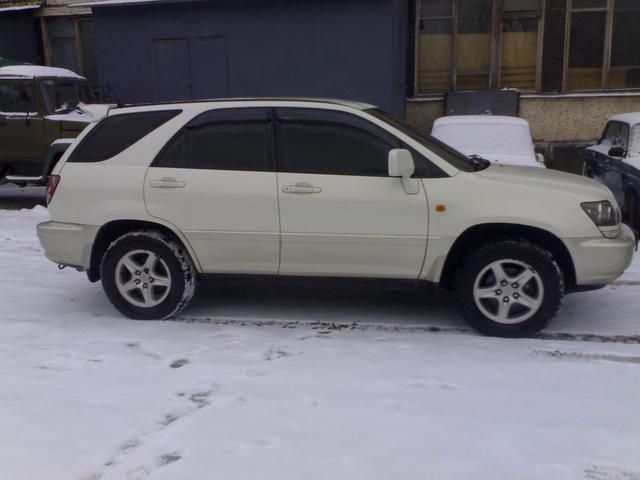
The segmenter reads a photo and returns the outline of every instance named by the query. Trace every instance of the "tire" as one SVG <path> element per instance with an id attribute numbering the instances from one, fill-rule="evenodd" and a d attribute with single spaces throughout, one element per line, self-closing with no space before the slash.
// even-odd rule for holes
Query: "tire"
<path id="1" fill-rule="evenodd" d="M 640 231 L 640 203 L 638 197 L 636 193 L 632 191 L 632 192 L 627 195 L 625 201 L 624 213 L 625 221 L 636 233 Z"/>
<path id="2" fill-rule="evenodd" d="M 8 183 L 6 176 L 7 175 L 9 171 L 9 167 L 7 166 L 3 166 L 5 167 L 0 167 L 0 185 L 4 185 L 4 184 Z"/>
<path id="3" fill-rule="evenodd" d="M 177 315 L 191 300 L 195 292 L 197 274 L 194 265 L 185 249 L 175 240 L 158 232 L 152 231 L 138 231 L 126 234 L 120 237 L 109 246 L 103 258 L 101 266 L 101 275 L 103 288 L 110 301 L 119 312 L 128 317 L 141 320 L 166 319 Z"/>
<path id="4" fill-rule="evenodd" d="M 476 330 L 487 335 L 502 337 L 526 337 L 534 334 L 547 326 L 558 310 L 564 296 L 564 280 L 560 268 L 549 252 L 525 240 L 502 240 L 484 245 L 470 254 L 458 272 L 455 287 L 458 302 L 464 317 Z"/>

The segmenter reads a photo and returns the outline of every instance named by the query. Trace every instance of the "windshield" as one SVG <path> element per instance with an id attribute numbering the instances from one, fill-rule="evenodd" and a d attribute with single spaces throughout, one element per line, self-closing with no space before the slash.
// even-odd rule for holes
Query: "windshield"
<path id="1" fill-rule="evenodd" d="M 47 108 L 50 113 L 68 113 L 74 111 L 80 103 L 88 104 L 95 103 L 90 85 L 86 82 L 73 79 L 45 79 L 40 81 Z"/>
<path id="2" fill-rule="evenodd" d="M 429 135 L 423 133 L 414 127 L 405 122 L 394 117 L 378 109 L 368 109 L 366 112 L 387 123 L 419 143 L 458 169 L 465 172 L 472 172 L 480 169 L 477 162 Z"/>

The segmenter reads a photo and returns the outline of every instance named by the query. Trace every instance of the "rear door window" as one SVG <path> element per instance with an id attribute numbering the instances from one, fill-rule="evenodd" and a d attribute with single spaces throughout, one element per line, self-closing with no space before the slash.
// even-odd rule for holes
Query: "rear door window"
<path id="1" fill-rule="evenodd" d="M 97 162 L 106 160 L 122 152 L 165 123 L 179 114 L 182 110 L 164 110 L 160 111 L 141 112 L 115 115 L 106 118 L 91 130 L 74 151 L 68 161 L 73 162 Z"/>
<path id="2" fill-rule="evenodd" d="M 223 109 L 210 111 L 194 119 L 173 138 L 158 156 L 153 165 L 157 167 L 243 171 L 273 171 L 271 140 L 272 134 L 271 109 Z"/>

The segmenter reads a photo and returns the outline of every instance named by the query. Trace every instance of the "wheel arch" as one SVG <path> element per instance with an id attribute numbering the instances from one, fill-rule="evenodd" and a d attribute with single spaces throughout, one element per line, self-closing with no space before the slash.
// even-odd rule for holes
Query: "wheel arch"
<path id="1" fill-rule="evenodd" d="M 563 274 L 566 287 L 569 291 L 576 286 L 576 272 L 571 254 L 561 239 L 549 231 L 536 227 L 526 225 L 502 223 L 488 223 L 473 226 L 464 231 L 456 240 L 448 252 L 440 278 L 439 285 L 444 288 L 449 289 L 453 288 L 457 270 L 462 266 L 470 251 L 493 240 L 498 240 L 507 238 L 524 239 L 536 245 L 549 251 L 557 262 Z"/>
<path id="2" fill-rule="evenodd" d="M 101 274 L 100 269 L 103 256 L 111 243 L 121 236 L 133 231 L 142 230 L 151 230 L 158 231 L 176 240 L 185 248 L 198 272 L 200 273 L 201 269 L 196 257 L 189 243 L 180 233 L 170 226 L 152 221 L 131 219 L 109 221 L 98 230 L 91 249 L 90 262 L 90 266 L 87 272 L 88 277 L 91 282 L 95 282 L 101 279 Z"/>

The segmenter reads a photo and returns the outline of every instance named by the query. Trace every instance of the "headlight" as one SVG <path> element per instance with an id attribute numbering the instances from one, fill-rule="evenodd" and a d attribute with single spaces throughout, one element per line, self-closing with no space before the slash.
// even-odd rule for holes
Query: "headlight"
<path id="1" fill-rule="evenodd" d="M 603 235 L 607 238 L 615 238 L 619 233 L 619 227 L 621 220 L 621 215 L 619 209 L 610 202 L 605 200 L 606 201 L 590 202 L 581 203 L 582 208 L 600 230 Z"/>

